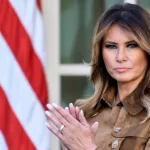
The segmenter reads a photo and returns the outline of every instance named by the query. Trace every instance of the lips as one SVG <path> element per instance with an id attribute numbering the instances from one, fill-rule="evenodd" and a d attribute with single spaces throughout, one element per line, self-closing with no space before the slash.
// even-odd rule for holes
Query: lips
<path id="1" fill-rule="evenodd" d="M 124 72 L 129 71 L 130 68 L 124 67 L 120 67 L 113 69 L 118 72 Z"/>

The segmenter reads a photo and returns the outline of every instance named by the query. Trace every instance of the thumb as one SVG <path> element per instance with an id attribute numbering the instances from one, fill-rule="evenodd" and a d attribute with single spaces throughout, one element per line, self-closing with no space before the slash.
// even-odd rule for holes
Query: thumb
<path id="1" fill-rule="evenodd" d="M 83 111 L 82 109 L 79 113 L 79 121 L 82 125 L 86 126 L 90 126 L 89 125 L 84 115 Z"/>
<path id="2" fill-rule="evenodd" d="M 94 136 L 95 135 L 96 135 L 98 129 L 99 123 L 98 122 L 94 122 L 92 126 L 91 125 L 91 130 Z"/>

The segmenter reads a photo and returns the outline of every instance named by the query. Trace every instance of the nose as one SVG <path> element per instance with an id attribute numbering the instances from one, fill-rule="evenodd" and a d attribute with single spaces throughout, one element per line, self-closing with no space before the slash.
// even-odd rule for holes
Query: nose
<path id="1" fill-rule="evenodd" d="M 127 60 L 127 57 L 125 48 L 119 48 L 116 55 L 116 61 L 120 63 L 121 63 Z"/>

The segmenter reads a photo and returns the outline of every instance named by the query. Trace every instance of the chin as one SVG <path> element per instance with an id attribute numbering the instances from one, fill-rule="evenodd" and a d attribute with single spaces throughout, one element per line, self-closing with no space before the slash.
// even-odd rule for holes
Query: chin
<path id="1" fill-rule="evenodd" d="M 120 75 L 122 76 L 114 76 L 113 78 L 118 82 L 129 82 L 134 80 L 134 77 L 132 77 L 125 75 L 126 76 Z"/>
<path id="2" fill-rule="evenodd" d="M 116 79 L 117 82 L 122 82 L 123 83 L 133 81 L 129 79 Z"/>

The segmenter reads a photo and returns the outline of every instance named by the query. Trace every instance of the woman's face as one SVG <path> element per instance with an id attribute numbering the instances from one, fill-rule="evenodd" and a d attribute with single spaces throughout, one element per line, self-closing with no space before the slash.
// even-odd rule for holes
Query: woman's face
<path id="1" fill-rule="evenodd" d="M 131 82 L 135 80 L 140 82 L 143 77 L 144 77 L 148 64 L 145 52 L 141 49 L 135 41 L 131 34 L 117 25 L 112 25 L 105 35 L 103 43 L 102 54 L 104 62 L 106 69 L 110 75 L 110 76 L 116 80 L 121 83 L 127 82 Z"/>

